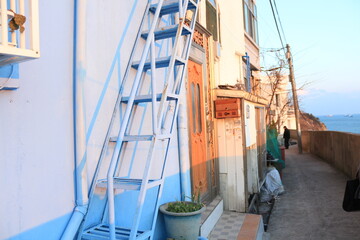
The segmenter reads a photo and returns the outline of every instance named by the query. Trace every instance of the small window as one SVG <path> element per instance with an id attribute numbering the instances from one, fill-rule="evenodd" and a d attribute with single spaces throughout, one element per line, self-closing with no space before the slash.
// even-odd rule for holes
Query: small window
<path id="1" fill-rule="evenodd" d="M 258 37 L 257 18 L 257 9 L 255 4 L 253 0 L 244 0 L 244 28 L 246 32 L 258 45 Z"/>
<path id="2" fill-rule="evenodd" d="M 209 1 L 206 1 L 206 20 L 207 30 L 212 33 L 214 41 L 218 41 L 219 40 L 218 25 L 218 20 L 216 6 L 214 1 L 213 0 L 211 1 L 207 0 Z"/>
<path id="3" fill-rule="evenodd" d="M 209 4 L 210 2 L 215 8 L 216 6 L 216 4 L 214 0 L 208 0 Z"/>
<path id="4" fill-rule="evenodd" d="M 245 54 L 247 55 L 243 56 L 243 63 L 244 75 L 244 79 L 245 87 L 247 92 L 251 92 L 252 87 L 251 78 L 252 72 L 251 74 L 250 59 L 250 55 L 249 57 L 247 53 Z"/>

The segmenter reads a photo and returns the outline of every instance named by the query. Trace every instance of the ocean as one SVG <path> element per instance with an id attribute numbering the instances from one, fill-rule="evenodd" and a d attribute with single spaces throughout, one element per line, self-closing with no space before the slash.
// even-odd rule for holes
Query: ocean
<path id="1" fill-rule="evenodd" d="M 328 130 L 333 131 L 337 131 L 353 133 L 360 134 L 360 114 L 349 114 L 347 115 L 333 115 L 321 116 L 317 116 L 326 126 Z"/>

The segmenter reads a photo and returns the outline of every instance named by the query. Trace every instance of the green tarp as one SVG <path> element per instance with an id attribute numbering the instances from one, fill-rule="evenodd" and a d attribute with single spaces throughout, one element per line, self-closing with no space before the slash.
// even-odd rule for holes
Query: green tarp
<path id="1" fill-rule="evenodd" d="M 278 134 L 276 128 L 273 128 L 269 127 L 271 128 L 267 128 L 267 138 L 266 142 L 267 146 L 267 150 L 275 159 L 279 159 L 280 160 L 273 165 L 279 170 L 285 168 L 285 163 L 281 156 L 281 150 L 280 150 L 277 138 Z"/>

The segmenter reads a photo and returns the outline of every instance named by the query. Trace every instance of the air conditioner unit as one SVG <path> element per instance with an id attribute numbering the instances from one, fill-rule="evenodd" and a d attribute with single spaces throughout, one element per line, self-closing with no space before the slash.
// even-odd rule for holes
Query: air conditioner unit
<path id="1" fill-rule="evenodd" d="M 39 25 L 38 0 L 21 0 L 17 1 L 13 0 L 8 1 L 6 0 L 1 0 L 0 3 L 0 66 L 26 61 L 32 59 L 40 58 L 39 41 Z"/>

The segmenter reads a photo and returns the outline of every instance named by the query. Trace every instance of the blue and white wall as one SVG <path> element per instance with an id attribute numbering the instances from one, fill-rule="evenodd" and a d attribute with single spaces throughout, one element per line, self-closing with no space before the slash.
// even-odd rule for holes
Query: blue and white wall
<path id="1" fill-rule="evenodd" d="M 0 181 L 2 192 L 0 196 L 0 239 L 59 239 L 69 220 L 75 204 L 74 173 L 74 107 L 73 96 L 74 84 L 74 1 L 64 0 L 62 1 L 41 1 L 39 6 L 40 18 L 40 40 L 41 58 L 19 64 L 19 89 L 10 91 L 0 91 L 0 165 Z M 84 69 L 85 79 L 83 83 L 84 121 L 86 141 L 87 177 L 90 184 L 94 173 L 113 109 L 119 87 L 123 77 L 144 10 L 147 1 L 140 0 L 87 1 L 86 34 L 86 64 Z M 181 193 L 177 145 L 177 137 L 171 144 L 166 172 L 167 177 L 161 203 L 181 198 Z M 159 215 L 159 224 L 157 235 L 160 239 L 163 234 L 162 221 Z M 98 191 L 99 196 L 104 193 Z"/>
<path id="2" fill-rule="evenodd" d="M 1 154 L 0 159 L 0 181 L 2 192 L 0 196 L 0 216 L 0 239 L 57 239 L 62 232 L 72 211 L 74 198 L 74 181 L 73 176 L 74 166 L 73 121 L 72 104 L 73 64 L 73 1 L 67 0 L 55 4 L 45 0 L 40 5 L 40 17 L 41 59 L 19 64 L 19 89 L 12 91 L 0 91 L 0 148 Z"/>

